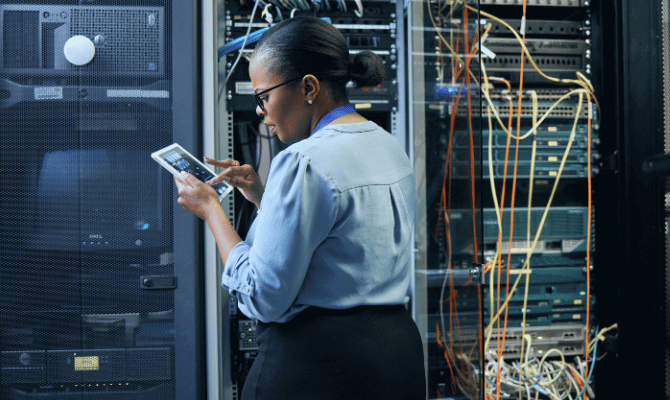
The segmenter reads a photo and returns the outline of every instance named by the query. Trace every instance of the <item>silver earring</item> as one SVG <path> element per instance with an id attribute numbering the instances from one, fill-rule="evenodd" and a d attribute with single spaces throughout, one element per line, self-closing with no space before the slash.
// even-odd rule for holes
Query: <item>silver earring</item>
<path id="1" fill-rule="evenodd" d="M 310 99 L 308 99 L 307 103 L 308 101 L 308 104 L 312 105 L 313 103 L 314 102 Z"/>

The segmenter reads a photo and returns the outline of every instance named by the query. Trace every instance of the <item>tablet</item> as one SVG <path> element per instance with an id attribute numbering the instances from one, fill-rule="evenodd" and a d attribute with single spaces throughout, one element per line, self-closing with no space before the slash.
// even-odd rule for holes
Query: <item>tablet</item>
<path id="1" fill-rule="evenodd" d="M 182 181 L 184 180 L 180 173 L 186 171 L 202 181 L 205 182 L 214 178 L 217 175 L 202 162 L 196 158 L 178 144 L 175 143 L 152 153 L 151 157 Z M 219 200 L 222 200 L 226 195 L 232 191 L 233 187 L 225 182 L 221 181 L 211 186 L 216 190 L 219 195 Z"/>

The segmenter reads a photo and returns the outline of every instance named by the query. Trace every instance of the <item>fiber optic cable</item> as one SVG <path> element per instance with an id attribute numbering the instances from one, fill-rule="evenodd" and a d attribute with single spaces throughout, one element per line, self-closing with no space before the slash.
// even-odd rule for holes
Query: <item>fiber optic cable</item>
<path id="1" fill-rule="evenodd" d="M 537 244 L 538 240 L 546 219 L 552 201 L 555 194 L 560 177 L 562 173 L 569 150 L 574 140 L 577 123 L 581 110 L 581 105 L 583 101 L 583 92 L 579 91 L 579 104 L 572 130 L 565 152 L 562 158 L 548 202 L 540 222 L 538 229 L 531 247 L 528 250 L 527 256 L 521 271 L 529 269 L 529 261 L 533 250 Z M 519 275 L 514 284 L 511 291 L 512 295 L 520 280 L 521 275 Z M 496 321 L 492 320 L 487 326 L 486 330 L 487 332 L 492 328 L 492 324 Z M 511 298 L 511 294 L 505 301 L 503 307 L 507 306 Z M 501 313 L 498 312 L 494 318 L 498 319 Z M 487 93 L 487 89 L 485 89 L 483 93 Z M 494 204 L 497 206 L 497 200 Z M 484 69 L 483 72 L 485 74 Z"/>
<path id="2" fill-rule="evenodd" d="M 590 94 L 587 94 L 588 108 L 589 112 L 587 130 L 587 175 L 587 213 L 588 213 L 586 257 L 586 283 L 587 287 L 586 294 L 586 313 L 585 320 L 587 332 L 590 325 L 590 295 L 591 291 L 590 282 L 591 278 L 590 271 L 591 266 L 590 261 L 591 232 L 592 192 L 591 165 L 591 131 L 592 109 L 591 98 Z M 585 363 L 588 363 L 588 333 L 585 339 Z M 595 356 L 593 360 L 595 363 Z"/>
<path id="3" fill-rule="evenodd" d="M 531 168 L 530 177 L 531 181 L 530 185 L 528 201 L 527 228 L 527 246 L 530 247 L 531 218 L 532 192 L 532 183 L 534 171 L 534 167 L 536 143 L 536 139 L 534 134 L 533 139 L 533 148 L 531 162 Z M 525 335 L 527 304 L 529 289 L 529 275 L 528 272 L 525 276 L 525 283 L 522 313 L 522 336 Z M 535 124 L 537 119 L 537 93 L 532 90 L 531 95 L 533 102 L 533 124 Z M 524 343 L 522 340 L 521 350 L 523 353 Z"/>

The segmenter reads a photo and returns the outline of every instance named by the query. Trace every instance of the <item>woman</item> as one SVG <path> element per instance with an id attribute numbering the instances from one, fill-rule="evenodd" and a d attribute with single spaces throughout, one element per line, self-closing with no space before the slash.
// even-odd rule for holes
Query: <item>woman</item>
<path id="1" fill-rule="evenodd" d="M 372 122 L 359 115 L 348 102 L 344 85 L 353 80 L 359 87 L 382 83 L 384 67 L 380 58 L 371 52 L 360 53 L 351 59 L 344 36 L 329 23 L 314 17 L 297 17 L 273 26 L 259 39 L 248 68 L 257 101 L 257 113 L 282 142 L 293 144 L 273 158 L 266 189 L 250 165 L 239 166 L 236 161 L 205 161 L 228 169 L 218 176 L 236 187 L 260 210 L 244 241 L 237 235 L 220 206 L 215 191 L 191 176 L 185 176 L 189 185 L 179 188 L 179 204 L 206 221 L 213 233 L 225 265 L 221 283 L 237 299 L 241 312 L 256 320 L 259 351 L 244 386 L 241 399 L 296 400 L 358 399 L 415 400 L 425 399 L 425 381 L 422 346 L 418 331 L 405 306 L 409 287 L 414 213 L 414 182 L 412 165 L 395 138 Z"/>

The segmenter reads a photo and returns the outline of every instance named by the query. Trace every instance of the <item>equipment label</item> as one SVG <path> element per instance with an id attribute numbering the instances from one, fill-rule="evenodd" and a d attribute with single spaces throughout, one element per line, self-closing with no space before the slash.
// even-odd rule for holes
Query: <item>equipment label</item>
<path id="1" fill-rule="evenodd" d="M 34 96 L 35 100 L 58 100 L 63 99 L 63 87 L 36 87 L 34 90 Z"/>
<path id="2" fill-rule="evenodd" d="M 74 357 L 74 367 L 75 371 L 95 371 L 99 370 L 99 356 L 86 356 L 84 357 Z"/>
<path id="3" fill-rule="evenodd" d="M 245 95 L 252 95 L 254 94 L 253 87 L 252 83 L 249 81 L 240 81 L 235 83 L 235 92 L 236 94 Z"/>
<path id="4" fill-rule="evenodd" d="M 122 97 L 129 98 L 169 98 L 169 91 L 165 90 L 149 90 L 127 89 L 107 89 L 107 97 L 118 98 Z"/>

